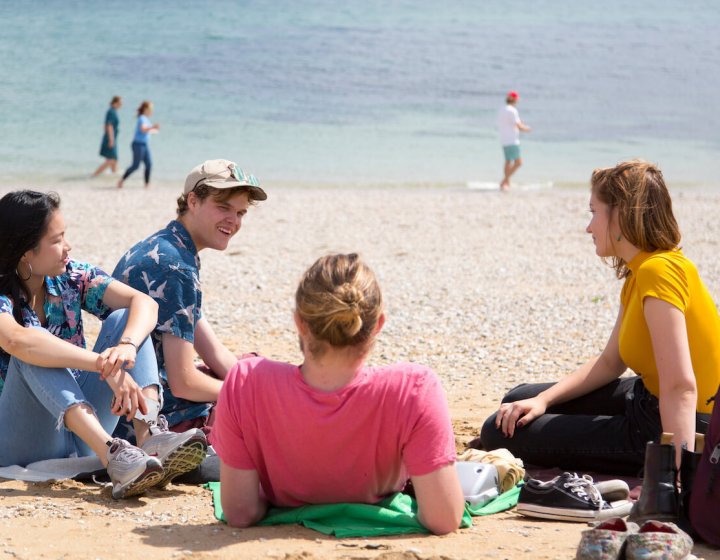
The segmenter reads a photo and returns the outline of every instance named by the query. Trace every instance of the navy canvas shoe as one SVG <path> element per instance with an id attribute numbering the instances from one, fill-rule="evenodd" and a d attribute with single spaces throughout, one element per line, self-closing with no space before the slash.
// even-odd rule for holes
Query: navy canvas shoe
<path id="1" fill-rule="evenodd" d="M 584 522 L 605 520 L 614 517 L 625 517 L 630 511 L 632 504 L 629 500 L 605 501 L 589 475 L 579 476 L 575 473 L 566 472 L 562 475 L 554 478 L 547 482 L 531 479 L 522 486 L 517 507 L 517 512 L 526 516 L 560 520 Z"/>

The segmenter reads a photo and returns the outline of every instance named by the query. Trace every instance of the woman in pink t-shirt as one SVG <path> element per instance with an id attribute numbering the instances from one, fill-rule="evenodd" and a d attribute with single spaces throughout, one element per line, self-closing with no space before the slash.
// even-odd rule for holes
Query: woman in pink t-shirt
<path id="1" fill-rule="evenodd" d="M 300 366 L 255 357 L 241 360 L 227 374 L 217 405 L 212 442 L 221 460 L 222 506 L 229 524 L 240 527 L 252 525 L 263 518 L 269 505 L 292 507 L 307 504 L 351 502 L 373 503 L 404 488 L 408 480 L 412 481 L 418 504 L 420 522 L 433 533 L 442 534 L 458 529 L 465 503 L 454 466 L 455 456 L 454 439 L 446 400 L 437 376 L 427 367 L 406 363 L 370 368 L 364 363 L 384 322 L 381 290 L 372 271 L 354 254 L 333 254 L 319 259 L 304 275 L 297 290 L 295 319 L 304 360 Z"/>

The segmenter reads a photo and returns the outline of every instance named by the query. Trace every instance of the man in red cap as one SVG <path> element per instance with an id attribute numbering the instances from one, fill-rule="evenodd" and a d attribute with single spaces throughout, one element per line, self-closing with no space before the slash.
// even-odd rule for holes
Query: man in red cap
<path id="1" fill-rule="evenodd" d="M 503 148 L 505 161 L 504 168 L 504 176 L 500 186 L 500 190 L 510 190 L 510 178 L 522 164 L 519 136 L 520 131 L 524 132 L 528 132 L 532 129 L 521 121 L 519 114 L 515 106 L 519 98 L 519 94 L 515 91 L 510 91 L 506 97 L 506 105 L 499 110 L 497 122 L 499 130 L 501 143 Z"/>

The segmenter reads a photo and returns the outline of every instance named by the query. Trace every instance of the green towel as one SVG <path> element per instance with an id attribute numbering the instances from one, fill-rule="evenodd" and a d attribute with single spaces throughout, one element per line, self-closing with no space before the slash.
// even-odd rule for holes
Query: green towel
<path id="1" fill-rule="evenodd" d="M 265 518 L 257 524 L 263 526 L 283 524 L 299 524 L 327 535 L 333 535 L 340 538 L 397 535 L 430 532 L 417 520 L 417 503 L 414 498 L 402 493 L 396 493 L 376 504 L 349 503 L 309 505 L 292 508 L 270 508 Z M 471 515 L 487 515 L 508 509 L 517 504 L 519 490 L 518 486 L 481 507 L 473 508 L 467 504 L 460 526 L 464 528 L 472 525 Z M 204 486 L 210 489 L 213 495 L 214 515 L 219 520 L 225 522 L 220 499 L 220 482 L 210 482 Z"/>

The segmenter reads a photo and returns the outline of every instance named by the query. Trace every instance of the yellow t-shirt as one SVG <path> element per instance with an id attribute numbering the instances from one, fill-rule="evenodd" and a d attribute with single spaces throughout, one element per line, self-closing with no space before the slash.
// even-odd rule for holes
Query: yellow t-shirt
<path id="1" fill-rule="evenodd" d="M 646 297 L 654 297 L 672 304 L 683 312 L 685 316 L 691 359 L 698 390 L 697 411 L 707 413 L 712 412 L 712 403 L 707 405 L 707 400 L 717 392 L 720 381 L 720 320 L 717 309 L 694 264 L 678 249 L 669 251 L 642 252 L 635 256 L 628 265 L 631 273 L 626 279 L 621 294 L 624 311 L 619 334 L 619 349 L 621 358 L 626 365 L 642 377 L 643 383 L 652 395 L 659 397 L 659 379 L 650 335 L 643 311 L 643 302 Z"/>

